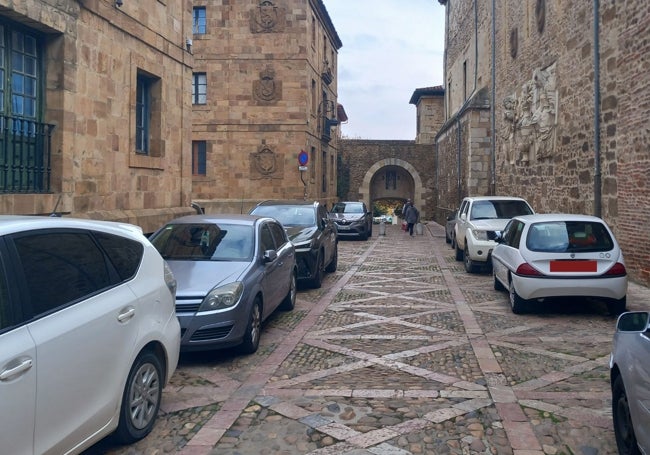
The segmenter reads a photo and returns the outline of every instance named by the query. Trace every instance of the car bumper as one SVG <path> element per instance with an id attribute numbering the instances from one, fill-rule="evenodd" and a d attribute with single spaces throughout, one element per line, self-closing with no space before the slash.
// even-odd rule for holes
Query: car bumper
<path id="1" fill-rule="evenodd" d="M 364 225 L 341 225 L 337 224 L 337 232 L 338 236 L 363 236 L 369 234 L 369 229 Z"/>
<path id="2" fill-rule="evenodd" d="M 479 240 L 474 239 L 468 236 L 466 241 L 470 259 L 475 262 L 489 262 L 491 257 L 492 252 L 497 244 L 496 242 L 489 240 L 485 241 Z"/>
<path id="3" fill-rule="evenodd" d="M 194 313 L 176 313 L 179 321 L 181 337 L 180 348 L 181 352 L 220 349 L 240 345 L 245 333 L 247 322 L 247 312 L 236 307 L 227 312 L 202 314 Z"/>
<path id="4" fill-rule="evenodd" d="M 298 270 L 298 280 L 309 280 L 313 278 L 315 274 L 317 258 L 318 253 L 308 248 L 303 249 L 296 249 L 296 262 Z"/>
<path id="5" fill-rule="evenodd" d="M 627 290 L 627 277 L 562 278 L 551 278 L 547 277 L 539 278 L 513 275 L 512 278 L 517 294 L 524 299 L 536 299 L 550 297 L 592 297 L 612 299 L 620 299 L 626 296 Z"/>

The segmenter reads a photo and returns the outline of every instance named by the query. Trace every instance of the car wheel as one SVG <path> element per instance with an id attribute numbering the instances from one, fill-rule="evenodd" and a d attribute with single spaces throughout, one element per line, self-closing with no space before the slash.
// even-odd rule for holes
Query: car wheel
<path id="1" fill-rule="evenodd" d="M 457 261 L 463 261 L 464 253 L 463 255 L 463 250 L 459 248 L 457 242 L 454 242 L 455 252 L 455 257 Z"/>
<path id="2" fill-rule="evenodd" d="M 522 314 L 528 311 L 528 301 L 520 297 L 517 293 L 514 286 L 514 282 L 510 279 L 509 288 L 509 299 L 511 307 L 513 313 L 518 314 Z"/>
<path id="3" fill-rule="evenodd" d="M 285 311 L 290 311 L 294 309 L 295 305 L 297 289 L 297 280 L 295 271 L 291 273 L 290 283 L 290 287 L 288 293 L 285 297 L 281 304 L 280 308 Z"/>
<path id="4" fill-rule="evenodd" d="M 338 247 L 336 244 L 334 253 L 332 259 L 328 265 L 325 270 L 326 272 L 331 273 L 335 272 L 337 270 L 338 262 Z"/>
<path id="5" fill-rule="evenodd" d="M 122 398 L 119 423 L 114 436 L 117 441 L 124 444 L 130 444 L 145 437 L 152 429 L 159 410 L 162 392 L 162 367 L 160 359 L 152 352 L 144 351 L 136 359 L 128 375 Z"/>
<path id="6" fill-rule="evenodd" d="M 311 287 L 316 289 L 322 287 L 322 280 L 324 272 L 324 266 L 323 262 L 324 262 L 323 256 L 321 251 L 318 256 L 316 263 L 316 267 L 313 278 L 311 280 Z"/>
<path id="7" fill-rule="evenodd" d="M 629 405 L 624 385 L 620 375 L 615 379 L 612 391 L 612 401 L 613 423 L 616 441 L 619 453 L 622 455 L 640 455 L 631 419 Z"/>
<path id="8" fill-rule="evenodd" d="M 607 303 L 608 312 L 612 315 L 617 316 L 626 311 L 626 296 L 622 297 L 624 298 L 618 299 L 612 299 L 609 301 Z"/>
<path id="9" fill-rule="evenodd" d="M 451 248 L 455 250 L 456 248 L 455 236 L 453 233 L 451 236 Z"/>
<path id="10" fill-rule="evenodd" d="M 447 244 L 450 244 L 451 242 L 451 238 L 448 233 L 446 229 L 445 231 L 445 240 Z"/>
<path id="11" fill-rule="evenodd" d="M 259 345 L 262 319 L 261 302 L 258 296 L 253 303 L 250 314 L 243 341 L 240 347 L 240 351 L 246 354 L 251 354 L 257 351 Z"/>
<path id="12" fill-rule="evenodd" d="M 494 270 L 494 268 L 492 268 L 492 272 L 494 283 L 494 289 L 497 291 L 505 291 L 506 289 L 501 282 L 497 279 L 496 274 Z"/>
<path id="13" fill-rule="evenodd" d="M 468 248 L 466 246 L 463 256 L 463 260 L 465 269 L 467 273 L 476 273 L 478 267 L 475 263 L 475 262 L 470 259 Z"/>

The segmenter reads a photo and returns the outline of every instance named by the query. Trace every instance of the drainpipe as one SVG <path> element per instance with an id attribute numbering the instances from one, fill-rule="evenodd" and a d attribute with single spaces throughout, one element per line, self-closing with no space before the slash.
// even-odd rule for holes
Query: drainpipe
<path id="1" fill-rule="evenodd" d="M 491 144 L 491 173 L 490 180 L 491 194 L 496 195 L 496 150 L 495 127 L 496 80 L 495 82 L 496 74 L 495 66 L 496 62 L 495 47 L 496 40 L 495 23 L 495 0 L 492 0 L 492 28 L 491 32 L 492 36 L 491 55 L 492 62 L 491 69 L 491 104 L 490 108 L 491 112 L 491 132 L 490 136 Z"/>
<path id="2" fill-rule="evenodd" d="M 594 157 L 595 161 L 594 178 L 594 215 L 600 217 L 602 214 L 601 162 L 600 131 L 600 69 L 599 46 L 599 0 L 594 0 Z"/>

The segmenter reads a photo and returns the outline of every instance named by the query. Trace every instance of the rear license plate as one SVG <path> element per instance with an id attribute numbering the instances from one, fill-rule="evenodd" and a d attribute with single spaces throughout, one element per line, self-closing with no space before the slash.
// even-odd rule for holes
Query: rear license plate
<path id="1" fill-rule="evenodd" d="M 597 272 L 597 262 L 594 260 L 558 260 L 556 261 L 550 261 L 550 272 Z"/>

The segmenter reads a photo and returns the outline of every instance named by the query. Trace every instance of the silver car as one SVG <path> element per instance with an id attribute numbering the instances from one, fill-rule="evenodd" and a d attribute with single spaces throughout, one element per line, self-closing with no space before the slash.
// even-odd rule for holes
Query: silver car
<path id="1" fill-rule="evenodd" d="M 176 310 L 182 332 L 181 351 L 209 350 L 237 346 L 245 353 L 255 352 L 258 348 L 262 323 L 277 307 L 291 311 L 296 303 L 297 269 L 294 247 L 281 224 L 273 218 L 248 215 L 194 215 L 175 219 L 154 233 L 149 239 L 169 264 L 178 282 L 176 298 Z"/>
<path id="2" fill-rule="evenodd" d="M 0 367 L 0 452 L 8 454 L 58 454 L 79 453 L 111 433 L 121 442 L 132 442 L 146 436 L 153 427 L 160 405 L 162 389 L 174 372 L 178 362 L 180 330 L 174 309 L 175 280 L 161 257 L 138 228 L 132 225 L 65 218 L 2 216 L 0 220 Z"/>
<path id="3" fill-rule="evenodd" d="M 618 450 L 621 455 L 640 454 L 650 454 L 650 361 L 650 326 L 649 322 L 650 312 L 628 312 L 620 315 L 617 322 L 610 361 L 610 378 L 612 394 L 612 405 L 614 429 Z"/>

